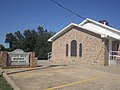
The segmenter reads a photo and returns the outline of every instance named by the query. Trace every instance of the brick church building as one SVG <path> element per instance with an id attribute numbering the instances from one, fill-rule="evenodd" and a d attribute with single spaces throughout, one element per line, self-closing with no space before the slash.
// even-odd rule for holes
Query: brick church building
<path id="1" fill-rule="evenodd" d="M 51 60 L 55 62 L 75 63 L 93 64 L 105 66 L 106 65 L 116 64 L 120 62 L 119 58 L 120 54 L 120 44 L 119 46 L 120 38 L 120 31 L 104 24 L 98 22 L 91 19 L 87 18 L 79 24 L 72 23 L 67 26 L 61 30 L 53 36 L 47 41 L 52 42 L 52 55 Z"/>

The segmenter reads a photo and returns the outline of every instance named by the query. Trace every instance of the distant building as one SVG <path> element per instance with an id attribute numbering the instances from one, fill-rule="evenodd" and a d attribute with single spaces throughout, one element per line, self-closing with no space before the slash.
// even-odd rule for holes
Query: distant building
<path id="1" fill-rule="evenodd" d="M 57 33 L 47 41 L 52 42 L 52 55 L 51 60 L 55 62 L 59 62 L 76 63 L 84 63 L 100 65 L 106 65 L 117 64 L 120 60 L 119 61 L 120 54 L 119 49 L 120 51 L 120 31 L 118 30 L 101 23 L 95 21 L 87 18 L 79 24 L 72 23 L 67 26 L 63 29 Z"/>

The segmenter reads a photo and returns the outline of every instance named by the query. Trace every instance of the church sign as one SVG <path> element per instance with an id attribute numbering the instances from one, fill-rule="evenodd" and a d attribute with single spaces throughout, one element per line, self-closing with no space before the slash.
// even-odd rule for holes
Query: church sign
<path id="1" fill-rule="evenodd" d="M 19 65 L 24 66 L 28 66 L 29 64 L 29 53 L 27 53 L 20 49 L 17 49 L 12 52 L 8 52 L 8 61 L 10 65 L 14 65 L 15 66 Z"/>

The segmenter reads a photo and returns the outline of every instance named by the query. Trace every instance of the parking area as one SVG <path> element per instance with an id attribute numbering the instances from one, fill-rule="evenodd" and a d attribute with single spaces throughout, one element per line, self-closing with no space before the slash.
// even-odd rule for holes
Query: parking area
<path id="1" fill-rule="evenodd" d="M 120 66 L 110 66 L 112 67 L 106 66 L 98 66 L 79 64 L 54 64 L 46 62 L 40 62 L 39 67 L 33 68 L 29 68 L 5 69 L 9 76 L 18 86 L 22 90 L 120 90 Z"/>

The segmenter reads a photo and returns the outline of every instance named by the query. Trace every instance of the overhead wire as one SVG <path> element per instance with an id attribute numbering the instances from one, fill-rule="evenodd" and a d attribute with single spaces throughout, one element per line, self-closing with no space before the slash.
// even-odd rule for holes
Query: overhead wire
<path id="1" fill-rule="evenodd" d="M 64 9 L 75 15 L 79 17 L 79 18 L 86 19 L 86 18 L 73 11 L 65 7 L 56 1 L 54 0 L 49 0 L 51 1 L 59 6 Z"/>
<path id="2" fill-rule="evenodd" d="M 75 15 L 79 17 L 79 18 L 86 19 L 86 18 L 71 10 L 65 7 L 56 1 L 54 0 L 49 0 L 51 1 L 59 6 L 64 9 Z M 98 59 L 103 48 L 103 45 L 102 48 L 101 48 L 99 53 L 94 61 L 97 62 Z"/>

